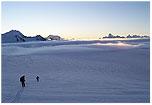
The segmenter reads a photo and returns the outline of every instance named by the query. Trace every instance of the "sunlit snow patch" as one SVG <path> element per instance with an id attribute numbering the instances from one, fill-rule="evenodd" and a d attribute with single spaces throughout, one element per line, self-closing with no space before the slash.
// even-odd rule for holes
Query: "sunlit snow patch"
<path id="1" fill-rule="evenodd" d="M 103 46 L 108 46 L 117 47 L 124 48 L 137 47 L 142 46 L 139 44 L 129 44 L 121 42 L 117 42 L 119 43 L 96 43 L 92 45 Z"/>

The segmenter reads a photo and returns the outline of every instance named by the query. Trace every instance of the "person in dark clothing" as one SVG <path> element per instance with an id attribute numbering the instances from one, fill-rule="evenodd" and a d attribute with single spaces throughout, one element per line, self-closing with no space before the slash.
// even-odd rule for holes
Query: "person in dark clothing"
<path id="1" fill-rule="evenodd" d="M 39 82 L 39 76 L 36 77 L 37 82 Z"/>
<path id="2" fill-rule="evenodd" d="M 20 76 L 20 81 L 22 85 L 22 87 L 25 87 L 25 78 L 24 74 L 21 78 Z"/>

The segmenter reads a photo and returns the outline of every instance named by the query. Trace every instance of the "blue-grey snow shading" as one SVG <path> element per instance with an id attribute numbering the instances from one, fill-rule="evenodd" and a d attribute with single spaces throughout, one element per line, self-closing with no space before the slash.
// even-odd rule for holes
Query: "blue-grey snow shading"
<path id="1" fill-rule="evenodd" d="M 92 103 L 103 102 L 128 102 L 126 103 L 135 102 L 150 102 L 150 49 L 149 40 L 143 39 L 145 40 L 136 40 L 102 41 L 54 41 L 36 42 L 14 43 L 10 43 L 2 44 L 2 103 L 9 103 L 13 102 L 20 103 L 24 103 L 35 102 L 33 103 L 45 102 L 49 103 L 60 102 Z M 24 73 L 26 77 L 26 86 L 23 90 L 19 81 L 19 77 Z M 37 83 L 35 78 L 38 74 L 40 78 L 40 83 Z"/>

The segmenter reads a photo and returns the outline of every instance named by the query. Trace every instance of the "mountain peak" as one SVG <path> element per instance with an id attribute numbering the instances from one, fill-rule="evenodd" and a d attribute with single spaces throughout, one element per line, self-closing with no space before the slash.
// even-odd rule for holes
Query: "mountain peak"
<path id="1" fill-rule="evenodd" d="M 12 36 L 16 35 L 19 35 L 24 36 L 20 31 L 16 30 L 12 30 L 8 32 L 7 32 L 1 35 L 14 35 Z"/>
<path id="2" fill-rule="evenodd" d="M 17 30 L 11 30 L 8 32 L 20 32 Z"/>
<path id="3" fill-rule="evenodd" d="M 16 34 L 22 34 L 20 31 L 16 30 L 12 30 L 8 32 Z"/>
<path id="4" fill-rule="evenodd" d="M 3 34 L 2 35 L 2 43 L 12 43 L 21 42 L 34 41 L 45 41 L 46 39 L 39 35 L 38 35 L 34 37 L 28 37 L 23 35 L 20 31 L 16 30 L 12 30 Z"/>

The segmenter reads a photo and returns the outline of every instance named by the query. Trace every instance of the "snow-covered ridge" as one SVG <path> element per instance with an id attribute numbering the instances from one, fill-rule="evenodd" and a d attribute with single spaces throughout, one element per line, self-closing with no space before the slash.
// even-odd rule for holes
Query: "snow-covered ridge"
<path id="1" fill-rule="evenodd" d="M 33 37 L 28 37 L 24 35 L 19 31 L 16 30 L 12 30 L 3 34 L 2 35 L 2 43 L 15 43 L 22 42 L 35 41 L 45 41 L 46 39 L 39 35 L 37 35 Z"/>
<path id="2" fill-rule="evenodd" d="M 141 42 L 142 43 L 151 41 L 148 39 L 138 39 L 136 40 L 96 40 L 80 41 L 63 41 L 65 40 L 59 41 L 39 41 L 33 42 L 35 41 L 20 43 L 3 43 L 2 46 L 7 46 L 7 45 L 11 46 L 15 46 L 28 47 L 35 47 L 48 46 L 52 46 L 67 45 L 78 45 L 83 44 L 81 45 L 88 44 L 100 44 L 102 45 L 112 43 L 116 45 L 119 43 L 126 43 L 126 44 L 128 43 L 130 45 L 135 45 Z"/>
<path id="3" fill-rule="evenodd" d="M 73 51 L 77 51 L 79 50 L 86 51 L 94 49 L 95 50 L 99 48 L 100 48 L 100 51 L 107 51 L 112 50 L 110 51 L 117 49 L 122 49 L 139 48 L 137 47 L 144 48 L 149 48 L 149 41 L 147 40 L 134 40 L 130 41 L 128 40 L 122 41 L 118 41 L 114 40 L 116 41 L 46 41 L 44 42 L 40 41 L 34 42 L 16 43 L 6 43 L 2 44 L 3 49 L 2 52 L 3 55 L 26 55 L 30 54 L 39 53 L 39 54 L 44 52 L 47 53 L 55 52 L 59 51 L 62 52 L 66 52 L 66 49 Z"/>

